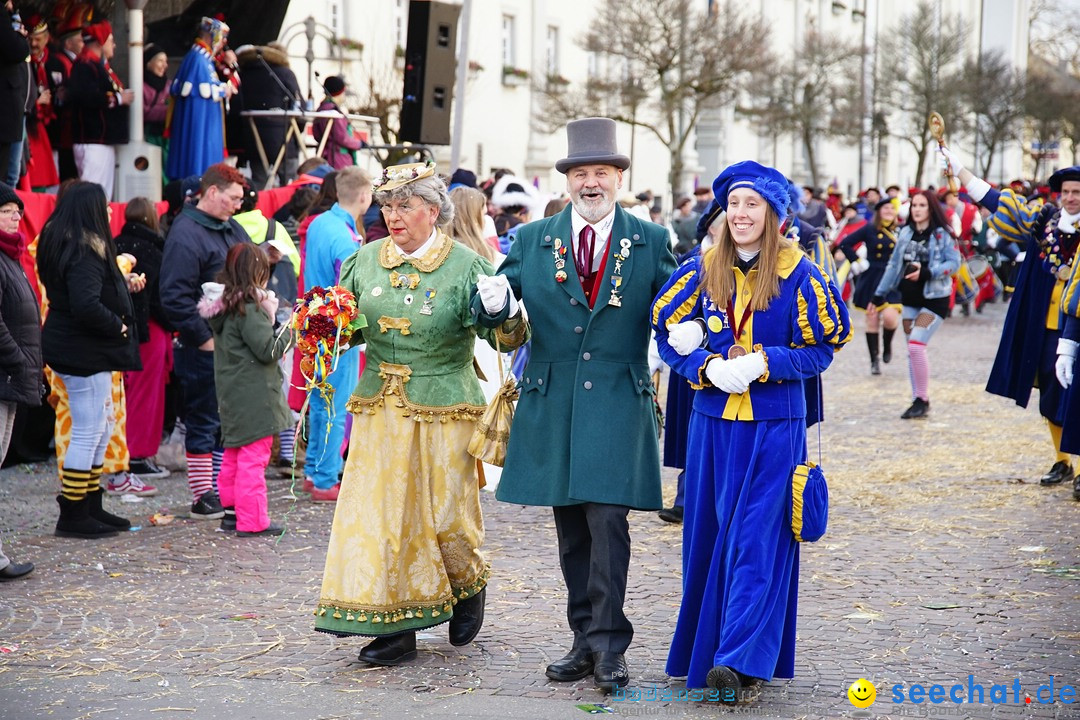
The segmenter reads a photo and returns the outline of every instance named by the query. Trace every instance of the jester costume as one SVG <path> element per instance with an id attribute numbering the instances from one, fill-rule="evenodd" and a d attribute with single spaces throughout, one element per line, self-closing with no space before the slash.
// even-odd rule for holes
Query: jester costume
<path id="1" fill-rule="evenodd" d="M 178 179 L 201 175 L 209 166 L 222 161 L 225 157 L 224 128 L 224 106 L 226 95 L 226 85 L 217 74 L 214 61 L 215 50 L 224 44 L 229 28 L 217 19 L 203 18 L 200 35 L 185 57 L 169 90 L 173 101 L 167 132 L 170 139 L 170 148 L 166 173 L 169 178 Z"/>

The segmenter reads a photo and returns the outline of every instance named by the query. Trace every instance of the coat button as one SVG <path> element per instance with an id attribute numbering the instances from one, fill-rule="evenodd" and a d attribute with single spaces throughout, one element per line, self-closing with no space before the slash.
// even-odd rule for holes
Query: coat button
<path id="1" fill-rule="evenodd" d="M 524 380 L 525 383 L 528 384 L 530 383 L 530 378 L 526 377 Z"/>
<path id="2" fill-rule="evenodd" d="M 593 385 L 591 381 L 585 381 L 583 384 L 584 389 L 588 390 L 592 390 Z"/>
<path id="3" fill-rule="evenodd" d="M 544 382 L 543 378 L 538 378 L 537 383 L 537 384 L 542 386 L 544 383 Z"/>
<path id="4" fill-rule="evenodd" d="M 579 304 L 576 298 L 570 298 L 570 304 L 573 306 L 575 306 Z"/>
<path id="5" fill-rule="evenodd" d="M 583 328 L 581 326 L 577 326 L 573 329 L 576 334 L 580 334 L 583 332 Z"/>
<path id="6" fill-rule="evenodd" d="M 582 354 L 583 360 L 587 361 L 591 360 L 591 354 L 592 353 L 586 352 Z"/>
<path id="7" fill-rule="evenodd" d="M 637 381 L 639 386 L 643 386 L 643 381 L 642 379 L 638 379 L 638 381 Z"/>

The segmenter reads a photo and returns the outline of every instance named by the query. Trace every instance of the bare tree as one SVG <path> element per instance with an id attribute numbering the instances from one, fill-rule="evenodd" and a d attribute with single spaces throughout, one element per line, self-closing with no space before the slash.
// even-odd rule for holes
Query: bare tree
<path id="1" fill-rule="evenodd" d="M 1000 51 L 986 51 L 977 59 L 966 61 L 964 71 L 964 103 L 974 112 L 975 118 L 974 132 L 982 161 L 981 177 L 988 178 L 996 154 L 1009 142 L 1019 138 L 1025 111 L 1025 76 L 1008 62 Z"/>
<path id="2" fill-rule="evenodd" d="M 607 73 L 597 75 L 578 88 L 549 82 L 541 91 L 542 100 L 537 121 L 551 130 L 586 112 L 602 114 L 649 130 L 667 147 L 670 158 L 669 182 L 673 196 L 683 193 L 684 151 L 692 136 L 699 116 L 706 106 L 732 101 L 748 85 L 753 71 L 769 63 L 767 23 L 757 16 L 752 17 L 731 2 L 713 3 L 714 14 L 703 12 L 700 0 L 604 0 L 585 35 L 579 41 L 585 50 L 607 59 Z"/>
<path id="3" fill-rule="evenodd" d="M 866 50 L 860 43 L 825 35 L 811 27 L 790 59 L 782 64 L 783 72 L 763 76 L 757 88 L 763 95 L 764 105 L 749 112 L 759 116 L 766 128 L 776 135 L 791 135 L 799 138 L 804 146 L 813 186 L 820 186 L 820 175 L 816 151 L 820 138 L 835 138 L 854 141 L 859 139 L 862 114 L 859 85 L 852 80 L 859 76 L 860 64 Z"/>
<path id="4" fill-rule="evenodd" d="M 950 134 L 966 129 L 967 124 L 963 96 L 962 60 L 964 52 L 964 39 L 968 34 L 966 24 L 957 14 L 938 17 L 937 8 L 925 0 L 920 0 L 916 9 L 902 20 L 889 49 L 885 77 L 892 79 L 885 86 L 889 102 L 896 109 L 897 126 L 893 128 L 894 135 L 909 143 L 919 157 L 913 183 L 920 186 L 929 148 L 932 141 L 928 119 L 931 112 L 937 111 L 946 119 Z"/>
<path id="5" fill-rule="evenodd" d="M 355 95 L 350 90 L 349 105 L 355 113 L 378 118 L 378 127 L 379 137 L 371 139 L 371 145 L 398 145 L 398 123 L 402 100 L 402 73 L 389 63 L 385 63 L 379 66 L 369 66 L 365 82 Z M 384 167 L 397 164 L 413 153 L 400 150 L 380 150 L 375 152 Z"/>
<path id="6" fill-rule="evenodd" d="M 1062 87 L 1062 78 L 1047 72 L 1045 66 L 1036 66 L 1029 74 L 1026 89 L 1025 108 L 1032 144 L 1031 154 L 1035 164 L 1033 176 L 1037 182 L 1042 178 L 1042 162 L 1046 157 L 1049 148 L 1061 139 L 1063 128 L 1063 120 L 1073 102 L 1067 89 Z"/>

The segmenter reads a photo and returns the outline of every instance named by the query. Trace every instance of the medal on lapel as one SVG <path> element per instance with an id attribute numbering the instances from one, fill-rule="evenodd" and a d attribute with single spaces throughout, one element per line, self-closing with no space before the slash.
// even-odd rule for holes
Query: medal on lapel
<path id="1" fill-rule="evenodd" d="M 629 258 L 630 253 L 631 241 L 627 238 L 620 239 L 620 251 L 613 254 L 613 259 L 615 263 L 612 275 L 610 280 L 612 285 L 611 294 L 608 301 L 608 306 L 619 307 L 622 305 L 620 291 L 623 280 L 622 274 L 622 262 Z"/>
<path id="2" fill-rule="evenodd" d="M 563 283 L 567 279 L 567 275 L 564 269 L 565 265 L 566 246 L 560 238 L 555 238 L 553 246 L 553 255 L 556 269 L 555 278 L 558 283 Z"/>
<path id="3" fill-rule="evenodd" d="M 424 299 L 423 304 L 419 312 L 423 315 L 433 315 L 433 300 L 436 295 L 436 290 L 433 288 L 427 288 L 424 293 Z"/>

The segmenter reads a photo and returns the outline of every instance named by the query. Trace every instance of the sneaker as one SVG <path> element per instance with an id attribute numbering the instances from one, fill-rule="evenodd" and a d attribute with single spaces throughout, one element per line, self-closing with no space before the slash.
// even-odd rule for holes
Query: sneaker
<path id="1" fill-rule="evenodd" d="M 235 510 L 232 508 L 223 508 L 224 514 L 221 519 L 220 532 L 233 534 L 237 531 Z"/>
<path id="2" fill-rule="evenodd" d="M 901 419 L 913 419 L 926 417 L 928 413 L 930 405 L 929 401 L 925 401 L 916 397 L 911 406 L 901 415 Z"/>
<path id="3" fill-rule="evenodd" d="M 279 535 L 285 532 L 284 527 L 278 525 L 272 521 L 271 521 L 269 526 L 263 530 L 259 531 L 237 531 L 236 534 L 239 537 L 246 537 L 268 535 Z"/>
<path id="4" fill-rule="evenodd" d="M 130 472 L 144 478 L 164 479 L 170 476 L 170 471 L 157 465 L 149 458 L 141 458 L 137 459 L 133 458 L 130 462 L 129 467 Z"/>
<path id="5" fill-rule="evenodd" d="M 313 487 L 311 494 L 311 500 L 314 502 L 336 502 L 339 496 L 340 484 L 336 484 L 327 489 L 321 489 L 317 487 Z"/>
<path id="6" fill-rule="evenodd" d="M 149 497 L 158 494 L 158 489 L 154 486 L 146 484 L 139 476 L 130 471 L 109 475 L 106 484 L 106 490 L 108 494 L 115 495 L 132 494 L 141 497 Z"/>
<path id="7" fill-rule="evenodd" d="M 225 514 L 217 494 L 213 491 L 209 491 L 201 496 L 197 501 L 192 504 L 190 515 L 192 518 L 209 520 L 222 518 Z"/>

